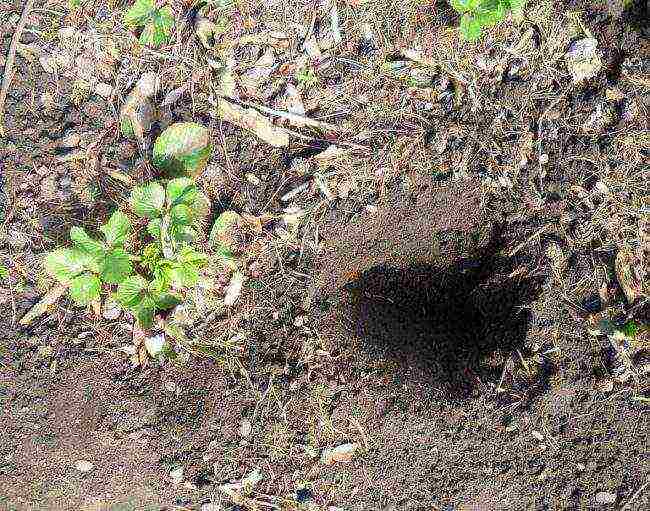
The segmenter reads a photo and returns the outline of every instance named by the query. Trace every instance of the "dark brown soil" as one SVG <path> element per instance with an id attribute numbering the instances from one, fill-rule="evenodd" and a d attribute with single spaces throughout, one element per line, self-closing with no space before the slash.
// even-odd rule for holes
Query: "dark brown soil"
<path id="1" fill-rule="evenodd" d="M 200 319 L 188 332 L 214 348 L 215 358 L 192 356 L 187 364 L 132 369 L 122 348 L 131 344 L 131 318 L 108 321 L 64 300 L 27 329 L 17 322 L 51 285 L 41 271 L 42 254 L 65 241 L 71 224 L 95 229 L 128 190 L 108 175 L 114 169 L 141 181 L 148 173 L 135 144 L 120 137 L 116 120 L 121 102 L 141 71 L 152 68 L 164 74 L 166 92 L 180 85 L 184 62 L 135 51 L 121 23 L 121 11 L 90 1 L 84 16 L 59 15 L 65 1 L 34 12 L 21 43 L 48 49 L 62 26 L 103 31 L 118 38 L 119 56 L 100 79 L 116 87 L 114 97 L 74 100 L 73 79 L 45 72 L 27 50 L 21 52 L 5 109 L 7 137 L 0 142 L 0 261 L 11 273 L 0 285 L 0 399 L 4 429 L 0 443 L 0 510 L 198 510 L 209 501 L 240 511 L 217 487 L 260 469 L 264 477 L 251 496 L 266 502 L 282 497 L 284 509 L 324 509 L 334 505 L 346 510 L 565 510 L 650 509 L 648 381 L 617 383 L 611 346 L 586 332 L 584 317 L 602 307 L 603 286 L 624 317 L 632 314 L 615 279 L 613 260 L 619 247 L 638 244 L 638 222 L 648 194 L 648 89 L 639 81 L 650 58 L 650 44 L 642 32 L 645 8 L 639 3 L 618 21 L 592 2 L 533 4 L 524 24 L 499 26 L 477 45 L 461 44 L 448 29 L 458 21 L 445 3 L 337 2 L 346 39 L 304 97 L 310 116 L 342 125 L 366 151 L 353 152 L 343 163 L 321 169 L 310 162 L 328 143 L 293 141 L 289 148 L 270 148 L 248 132 L 209 117 L 201 79 L 184 98 L 164 112 L 164 121 L 195 120 L 208 124 L 218 142 L 209 170 L 201 181 L 216 209 L 274 217 L 253 233 L 243 294 L 235 306 Z M 582 23 L 597 37 L 605 69 L 587 84 L 572 85 L 561 55 L 581 32 L 565 19 L 567 9 L 583 9 Z M 312 19 L 310 3 L 259 3 L 237 7 L 228 22 L 243 34 Z M 430 72 L 433 86 L 422 91 L 384 69 L 400 48 L 419 46 L 442 63 Z M 0 0 L 0 57 L 5 56 L 22 2 Z M 55 142 L 72 133 L 81 135 L 81 150 L 97 143 L 96 160 L 64 161 L 74 150 L 60 150 Z M 361 446 L 349 464 L 323 465 L 322 450 L 348 442 Z M 198 42 L 182 39 L 198 70 L 208 68 Z M 295 205 L 303 215 L 295 237 L 282 219 Z M 360 43 L 362 21 L 370 23 L 377 35 L 373 49 Z M 306 181 L 309 187 L 289 204 L 279 198 Z M 335 193 L 333 200 L 320 193 L 313 176 L 322 178 Z M 176 485 L 169 474 L 182 466 L 184 482 Z M 82 459 L 95 465 L 87 474 L 74 467 Z M 600 491 L 614 495 L 614 503 L 601 503 Z M 53 94 L 53 103 L 43 108 L 42 93 Z M 249 421 L 253 430 L 243 435 L 242 421 Z M 493 67 L 478 70 L 480 58 Z M 459 87 L 458 75 L 473 88 Z"/>

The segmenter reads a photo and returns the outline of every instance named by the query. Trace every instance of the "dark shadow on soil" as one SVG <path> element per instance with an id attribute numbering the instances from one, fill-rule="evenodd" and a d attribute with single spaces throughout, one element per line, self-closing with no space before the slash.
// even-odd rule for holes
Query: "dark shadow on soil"
<path id="1" fill-rule="evenodd" d="M 510 271 L 508 260 L 496 255 L 497 247 L 493 247 L 480 259 L 459 259 L 451 267 L 443 268 L 430 264 L 420 264 L 404 268 L 384 266 L 373 267 L 343 287 L 329 305 L 336 308 L 341 328 L 359 341 L 361 350 L 373 360 L 389 361 L 395 367 L 393 377 L 397 380 L 442 389 L 451 399 L 466 398 L 488 382 L 498 383 L 508 356 L 518 350 L 522 353 L 531 314 L 526 306 L 537 298 L 541 292 L 542 278 L 509 277 Z"/>

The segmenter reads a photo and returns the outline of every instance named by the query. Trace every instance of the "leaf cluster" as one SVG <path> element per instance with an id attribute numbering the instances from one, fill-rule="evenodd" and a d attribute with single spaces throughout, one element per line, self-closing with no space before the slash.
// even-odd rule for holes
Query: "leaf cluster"
<path id="1" fill-rule="evenodd" d="M 494 25 L 505 18 L 507 12 L 520 12 L 523 8 L 525 4 L 525 0 L 450 0 L 451 6 L 462 15 L 459 28 L 461 35 L 467 40 L 476 40 L 481 37 L 483 28 Z"/>
<path id="2" fill-rule="evenodd" d="M 48 273 L 59 281 L 69 285 L 69 292 L 72 299 L 80 305 L 85 305 L 99 298 L 101 289 L 102 283 L 117 284 L 133 272 L 133 268 L 130 255 L 124 250 L 124 243 L 131 230 L 131 224 L 129 218 L 118 209 L 110 218 L 107 223 L 101 226 L 100 230 L 103 236 L 103 240 L 94 239 L 81 227 L 76 226 L 71 228 L 70 237 L 74 245 L 69 248 L 59 248 L 49 253 L 45 260 L 45 268 Z"/>
<path id="3" fill-rule="evenodd" d="M 135 214 L 148 220 L 146 231 L 149 242 L 145 244 L 139 254 L 129 254 L 124 247 L 125 242 L 132 232 L 132 226 L 128 217 L 118 209 L 100 229 L 104 239 L 99 240 L 92 237 L 81 227 L 74 227 L 69 231 L 73 247 L 56 249 L 48 254 L 45 261 L 46 271 L 60 282 L 68 285 L 71 298 L 81 306 L 99 299 L 103 288 L 118 285 L 114 296 L 120 305 L 134 314 L 142 327 L 150 327 L 156 312 L 169 309 L 181 302 L 185 291 L 198 283 L 200 268 L 207 263 L 207 257 L 192 246 L 197 237 L 195 225 L 203 216 L 208 200 L 197 188 L 191 179 L 180 178 L 169 181 L 165 187 L 156 182 L 133 188 L 130 198 L 130 206 Z"/>
<path id="4" fill-rule="evenodd" d="M 124 307 L 133 311 L 142 326 L 150 326 L 156 311 L 169 309 L 182 301 L 184 290 L 194 287 L 199 282 L 199 269 L 207 263 L 207 257 L 190 245 L 197 237 L 195 224 L 202 217 L 207 199 L 197 188 L 193 181 L 187 178 L 178 178 L 168 182 L 165 188 L 155 181 L 133 189 L 130 198 L 130 206 L 137 215 L 148 220 L 146 231 L 154 241 L 144 247 L 138 260 L 142 273 L 125 279 L 118 287 L 116 299 Z"/>
<path id="5" fill-rule="evenodd" d="M 155 0 L 135 0 L 135 2 L 124 15 L 124 21 L 127 26 L 138 27 L 142 27 L 140 38 L 142 44 L 154 47 L 159 47 L 168 43 L 170 38 L 171 32 L 174 26 L 174 18 L 171 9 L 167 6 L 157 8 Z"/>

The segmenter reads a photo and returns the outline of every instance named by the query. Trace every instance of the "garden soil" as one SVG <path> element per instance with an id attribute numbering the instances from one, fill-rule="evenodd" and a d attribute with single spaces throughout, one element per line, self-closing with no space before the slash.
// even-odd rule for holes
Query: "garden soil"
<path id="1" fill-rule="evenodd" d="M 543 3 L 532 7 L 523 25 L 500 25 L 474 46 L 461 43 L 466 56 L 452 62 L 458 51 L 454 12 L 441 2 L 337 2 L 346 39 L 334 51 L 333 65 L 317 72 L 319 81 L 304 93 L 309 115 L 347 127 L 339 145 L 350 148 L 342 162 L 325 168 L 314 162 L 332 140 L 304 137 L 283 148 L 271 148 L 253 135 L 211 116 L 199 73 L 207 67 L 200 44 L 182 31 L 174 50 L 142 51 L 121 25 L 122 3 L 87 2 L 82 15 L 70 15 L 68 2 L 48 1 L 29 18 L 5 107 L 5 138 L 0 138 L 0 262 L 11 274 L 0 284 L 0 397 L 3 429 L 0 444 L 0 510 L 240 510 L 244 509 L 379 510 L 650 510 L 649 379 L 617 381 L 613 353 L 606 339 L 587 334 L 586 319 L 609 296 L 624 314 L 647 321 L 641 308 L 630 310 L 616 281 L 613 262 L 618 248 L 639 242 L 638 220 L 648 191 L 649 48 L 642 1 L 620 20 L 592 3 Z M 166 92 L 189 82 L 188 92 L 164 111 L 160 123 L 190 119 L 209 126 L 217 140 L 210 166 L 199 182 L 211 197 L 215 215 L 230 208 L 257 220 L 243 238 L 248 241 L 244 288 L 235 306 L 210 312 L 187 331 L 211 347 L 210 358 L 193 351 L 186 364 L 131 366 L 132 318 L 108 319 L 63 300 L 27 328 L 18 322 L 52 284 L 41 271 L 43 253 L 65 242 L 70 226 L 81 224 L 92 230 L 126 199 L 127 181 L 140 182 L 153 175 L 134 142 L 121 137 L 116 127 L 120 101 L 145 69 L 162 74 Z M 115 88 L 109 99 L 84 90 L 88 75 L 68 80 L 40 63 L 65 27 L 114 37 L 116 48 L 74 46 L 72 60 Z M 309 3 L 243 2 L 224 14 L 230 26 L 249 34 L 313 19 Z M 598 41 L 603 70 L 585 85 L 573 86 L 562 56 L 581 28 L 565 12 L 580 11 L 582 23 Z M 416 43 L 441 60 L 425 93 L 386 70 Z M 5 59 L 23 2 L 0 0 L 0 59 Z M 239 482 L 257 470 L 262 478 L 237 497 L 225 493 L 223 485 Z M 327 450 L 341 446 L 354 454 L 328 465 Z M 368 42 L 363 22 L 376 32 L 372 44 Z M 633 360 L 641 365 L 649 353 L 640 350 Z"/>

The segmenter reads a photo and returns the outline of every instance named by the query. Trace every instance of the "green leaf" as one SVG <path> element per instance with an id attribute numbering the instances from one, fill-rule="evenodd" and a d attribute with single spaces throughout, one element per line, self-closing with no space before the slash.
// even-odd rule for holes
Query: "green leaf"
<path id="1" fill-rule="evenodd" d="M 155 303 L 152 298 L 148 296 L 144 296 L 142 300 L 137 304 L 129 308 L 134 312 L 134 313 L 138 322 L 141 327 L 146 329 L 151 327 L 153 323 L 153 319 L 156 309 Z"/>
<path id="2" fill-rule="evenodd" d="M 156 239 L 159 239 L 161 235 L 161 218 L 155 218 L 150 221 L 147 225 L 146 229 L 150 236 Z"/>
<path id="3" fill-rule="evenodd" d="M 100 231 L 103 233 L 107 243 L 111 247 L 122 246 L 131 228 L 131 223 L 127 216 L 117 209 L 109 218 L 108 222 L 100 227 Z"/>
<path id="4" fill-rule="evenodd" d="M 211 229 L 209 236 L 209 242 L 214 248 L 221 246 L 231 250 L 235 244 L 237 232 L 243 221 L 242 217 L 234 211 L 228 210 L 220 214 L 216 219 Z"/>
<path id="5" fill-rule="evenodd" d="M 178 242 L 190 243 L 196 240 L 197 236 L 198 236 L 197 232 L 194 228 L 189 226 L 177 225 L 172 230 L 172 235 L 174 239 Z"/>
<path id="6" fill-rule="evenodd" d="M 94 258 L 102 257 L 106 251 L 104 245 L 100 242 L 90 237 L 83 228 L 76 226 L 71 228 L 70 233 L 70 237 L 76 248 Z"/>
<path id="7" fill-rule="evenodd" d="M 133 270 L 129 255 L 123 248 L 115 248 L 115 249 L 107 253 L 101 262 L 100 267 L 100 274 L 103 281 L 112 284 L 118 284 L 132 273 Z"/>
<path id="8" fill-rule="evenodd" d="M 510 0 L 510 9 L 514 12 L 519 12 L 523 11 L 524 8 L 526 3 L 526 0 Z"/>
<path id="9" fill-rule="evenodd" d="M 178 204 L 172 208 L 170 213 L 172 225 L 181 226 L 188 225 L 192 222 L 192 217 L 190 208 L 185 204 Z"/>
<path id="10" fill-rule="evenodd" d="M 459 29 L 461 34 L 466 40 L 471 41 L 477 40 L 481 36 L 482 30 L 482 26 L 480 21 L 474 16 L 466 13 L 462 16 Z"/>
<path id="11" fill-rule="evenodd" d="M 177 305 L 182 301 L 180 295 L 173 293 L 167 292 L 165 293 L 152 294 L 152 297 L 156 305 L 156 308 L 162 310 L 167 310 Z"/>
<path id="12" fill-rule="evenodd" d="M 196 250 L 192 247 L 188 245 L 186 245 L 179 250 L 178 261 L 184 264 L 189 264 L 197 268 L 207 265 L 208 259 L 206 255 Z"/>
<path id="13" fill-rule="evenodd" d="M 167 202 L 169 206 L 173 206 L 177 204 L 184 204 L 189 205 L 195 202 L 198 191 L 193 179 L 181 177 L 183 178 L 171 179 L 166 186 Z"/>
<path id="14" fill-rule="evenodd" d="M 0 265 L 0 280 L 5 280 L 8 278 L 9 274 L 9 270 L 6 266 L 2 265 Z"/>
<path id="15" fill-rule="evenodd" d="M 48 254 L 45 260 L 44 266 L 47 273 L 62 283 L 69 283 L 75 277 L 81 273 L 86 269 L 89 262 L 89 256 L 77 249 L 61 248 L 53 251 Z"/>
<path id="16" fill-rule="evenodd" d="M 166 260 L 161 262 L 154 270 L 154 279 L 150 285 L 149 288 L 152 293 L 157 294 L 163 293 L 168 291 L 172 282 L 172 263 Z"/>
<path id="17" fill-rule="evenodd" d="M 161 216 L 165 198 L 165 192 L 162 186 L 155 181 L 146 185 L 134 188 L 131 193 L 130 200 L 130 204 L 134 212 L 140 216 L 152 219 Z"/>
<path id="18" fill-rule="evenodd" d="M 193 287 L 197 284 L 199 277 L 199 271 L 194 265 L 187 263 L 175 264 L 170 273 L 172 285 L 176 288 L 188 288 Z"/>
<path id="19" fill-rule="evenodd" d="M 470 12 L 476 9 L 480 4 L 482 0 L 450 0 L 451 5 L 457 12 L 462 13 Z"/>
<path id="20" fill-rule="evenodd" d="M 100 295 L 101 283 L 98 277 L 89 273 L 85 273 L 72 279 L 69 290 L 71 298 L 79 305 L 86 305 L 92 301 L 98 299 Z"/>
<path id="21" fill-rule="evenodd" d="M 124 24 L 132 26 L 139 26 L 145 24 L 152 15 L 155 9 L 154 0 L 136 0 L 135 2 L 124 15 Z"/>
<path id="22" fill-rule="evenodd" d="M 211 153 L 210 133 L 207 128 L 199 124 L 191 122 L 179 122 L 172 125 L 162 132 L 154 144 L 152 161 L 154 165 L 171 177 L 196 177 L 205 169 Z"/>
<path id="23" fill-rule="evenodd" d="M 133 307 L 139 304 L 143 298 L 143 293 L 147 287 L 147 281 L 142 277 L 138 275 L 133 275 L 123 280 L 118 286 L 117 292 L 115 296 L 117 301 L 123 306 L 128 307 Z"/>
<path id="24" fill-rule="evenodd" d="M 168 43 L 174 24 L 174 18 L 171 9 L 168 7 L 164 7 L 153 12 L 150 22 L 146 24 L 146 25 L 140 36 L 140 42 L 145 45 L 151 46 L 156 48 L 164 45 Z"/>

